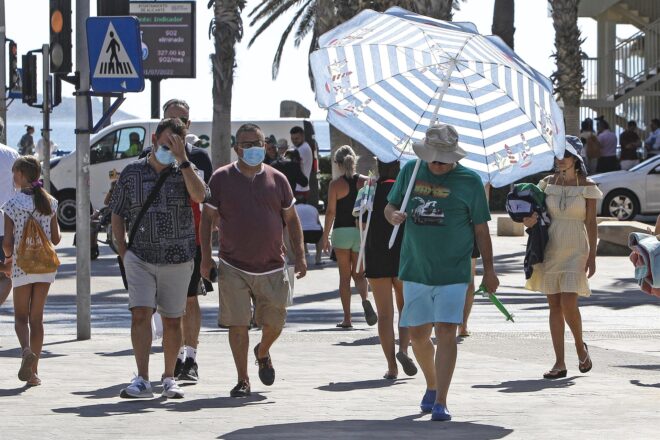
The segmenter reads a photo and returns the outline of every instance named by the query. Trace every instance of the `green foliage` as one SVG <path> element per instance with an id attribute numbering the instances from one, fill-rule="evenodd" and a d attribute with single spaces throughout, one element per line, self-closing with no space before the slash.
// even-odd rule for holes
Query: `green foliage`
<path id="1" fill-rule="evenodd" d="M 318 175 L 319 189 L 319 200 L 323 201 L 323 211 L 327 207 L 328 199 L 328 191 L 329 185 L 332 179 L 332 175 L 330 174 L 321 173 Z"/>
<path id="2" fill-rule="evenodd" d="M 319 172 L 322 174 L 326 174 L 331 175 L 332 173 L 332 169 L 331 156 L 329 155 L 325 155 L 323 156 L 319 156 L 318 161 L 319 168 Z"/>

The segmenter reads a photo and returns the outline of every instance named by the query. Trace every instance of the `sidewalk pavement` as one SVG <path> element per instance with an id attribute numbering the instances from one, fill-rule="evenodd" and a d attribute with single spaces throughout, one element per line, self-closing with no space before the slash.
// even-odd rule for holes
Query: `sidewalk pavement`
<path id="1" fill-rule="evenodd" d="M 474 335 L 462 340 L 448 404 L 455 420 L 448 423 L 433 423 L 419 412 L 418 404 L 425 387 L 421 372 L 411 379 L 401 374 L 396 382 L 381 379 L 386 367 L 375 328 L 365 325 L 357 297 L 353 302 L 355 329 L 350 331 L 335 329 L 342 316 L 337 290 L 338 276 L 336 268 L 327 258 L 322 268 L 312 266 L 307 277 L 296 282 L 295 305 L 290 309 L 287 327 L 271 352 L 277 373 L 274 386 L 262 386 L 250 357 L 253 396 L 244 400 L 227 397 L 236 377 L 225 330 L 217 328 L 217 291 L 202 298 L 203 326 L 199 349 L 200 383 L 187 386 L 184 400 L 123 400 L 117 396 L 136 370 L 130 343 L 130 318 L 114 259 L 107 247 L 102 248 L 101 258 L 93 263 L 92 340 L 76 342 L 75 305 L 75 249 L 71 247 L 72 235 L 66 233 L 59 251 L 63 264 L 45 311 L 45 344 L 40 369 L 43 386 L 27 389 L 15 377 L 21 360 L 13 328 L 11 299 L 0 308 L 0 360 L 4 373 L 0 378 L 0 439 L 65 438 L 69 439 L 156 438 L 291 439 L 445 438 L 450 439 L 655 439 L 660 437 L 660 300 L 638 292 L 632 277 L 632 266 L 625 257 L 599 257 L 596 276 L 591 281 L 593 296 L 580 302 L 586 338 L 595 366 L 589 374 L 580 374 L 570 334 L 566 338 L 568 378 L 554 381 L 541 380 L 541 374 L 553 365 L 553 353 L 547 325 L 547 308 L 543 296 L 522 290 L 524 238 L 493 237 L 501 286 L 498 296 L 515 315 L 516 323 L 507 322 L 490 302 L 478 297 L 469 324 Z M 156 342 L 151 359 L 152 379 L 158 379 L 162 370 L 162 351 Z M 251 347 L 258 341 L 259 331 L 250 331 Z M 160 384 L 154 380 L 155 391 L 159 397 Z"/>

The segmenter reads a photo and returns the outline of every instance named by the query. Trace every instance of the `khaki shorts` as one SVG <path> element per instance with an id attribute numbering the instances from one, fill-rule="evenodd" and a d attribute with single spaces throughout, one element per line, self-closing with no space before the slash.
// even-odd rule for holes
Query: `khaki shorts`
<path id="1" fill-rule="evenodd" d="M 130 251 L 127 251 L 124 257 L 124 264 L 128 286 L 129 300 L 129 309 L 136 307 L 149 307 L 157 310 L 163 317 L 170 318 L 182 317 L 185 312 L 188 288 L 193 270 L 193 260 L 185 263 L 156 265 L 143 261 Z"/>
<path id="2" fill-rule="evenodd" d="M 266 325 L 280 329 L 284 327 L 287 312 L 286 307 L 289 291 L 287 275 L 283 269 L 270 274 L 260 275 L 251 275 L 229 266 L 221 260 L 218 268 L 219 272 L 220 310 L 220 325 L 225 327 L 238 326 L 249 326 L 251 319 L 251 296 L 255 302 L 255 315 L 256 323 L 261 326 Z"/>

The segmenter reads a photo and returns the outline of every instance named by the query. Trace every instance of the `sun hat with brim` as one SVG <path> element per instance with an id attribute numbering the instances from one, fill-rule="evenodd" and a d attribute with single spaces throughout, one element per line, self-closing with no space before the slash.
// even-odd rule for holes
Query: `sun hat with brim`
<path id="1" fill-rule="evenodd" d="M 426 132 L 426 136 L 422 142 L 413 142 L 413 150 L 420 159 L 429 163 L 433 162 L 454 163 L 458 161 L 466 156 L 466 152 L 458 146 L 458 134 L 455 128 L 449 125 L 439 124 L 430 127 Z"/>
<path id="2" fill-rule="evenodd" d="M 581 142 L 580 138 L 571 135 L 567 135 L 566 138 L 565 151 L 569 153 L 574 156 L 576 161 L 580 162 L 580 170 L 584 176 L 587 176 L 588 174 L 582 155 L 582 151 L 584 147 L 582 142 Z"/>

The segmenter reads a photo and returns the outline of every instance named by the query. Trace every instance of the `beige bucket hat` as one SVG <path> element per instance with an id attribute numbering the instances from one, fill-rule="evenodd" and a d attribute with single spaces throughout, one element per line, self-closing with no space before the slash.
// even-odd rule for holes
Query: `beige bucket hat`
<path id="1" fill-rule="evenodd" d="M 427 131 L 426 136 L 422 142 L 413 142 L 413 150 L 420 159 L 427 162 L 455 163 L 466 156 L 466 152 L 462 148 L 458 146 L 458 133 L 454 127 L 446 124 L 439 124 L 431 126 Z"/>

